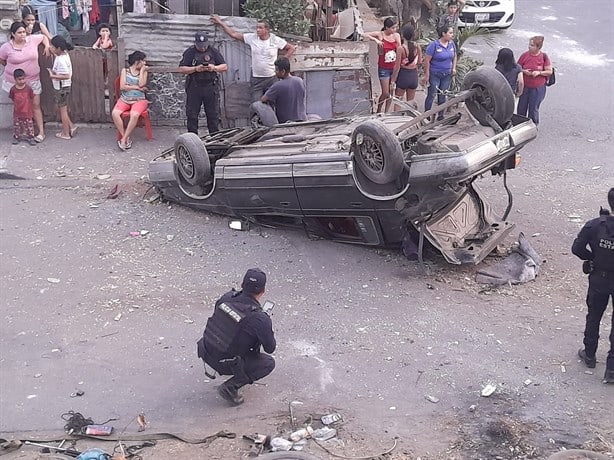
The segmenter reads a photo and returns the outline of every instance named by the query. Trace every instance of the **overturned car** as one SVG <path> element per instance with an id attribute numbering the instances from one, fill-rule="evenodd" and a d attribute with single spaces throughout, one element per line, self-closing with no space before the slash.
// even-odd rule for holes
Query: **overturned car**
<path id="1" fill-rule="evenodd" d="M 376 246 L 399 246 L 410 231 L 419 234 L 421 243 L 425 237 L 453 264 L 478 263 L 512 230 L 513 224 L 505 220 L 511 206 L 511 195 L 506 185 L 509 206 L 502 217 L 496 217 L 473 181 L 486 172 L 505 176 L 507 170 L 516 167 L 516 153 L 537 135 L 536 126 L 528 119 L 514 114 L 514 96 L 505 78 L 494 69 L 482 67 L 466 75 L 461 94 L 428 112 L 420 113 L 408 107 L 394 113 L 369 115 L 264 126 L 259 122 L 250 127 L 230 129 L 202 138 L 190 133 L 180 135 L 173 147 L 149 162 L 149 177 L 161 198 L 195 208 L 265 225 L 286 225 L 304 228 L 310 235 L 343 242 Z M 271 120 L 271 115 L 258 109 L 254 115 L 254 121 Z M 446 111 L 443 120 L 433 120 L 440 109 Z"/>

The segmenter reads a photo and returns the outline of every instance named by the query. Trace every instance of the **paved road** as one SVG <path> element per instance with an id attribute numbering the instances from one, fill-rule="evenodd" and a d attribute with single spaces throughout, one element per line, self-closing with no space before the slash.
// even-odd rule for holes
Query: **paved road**
<path id="1" fill-rule="evenodd" d="M 431 262 L 436 276 L 428 277 L 398 253 L 309 240 L 300 232 L 270 229 L 232 232 L 225 219 L 166 204 L 142 202 L 147 161 L 172 142 L 177 131 L 157 129 L 152 143 L 140 136 L 129 154 L 114 149 L 111 129 L 83 129 L 69 144 L 53 138 L 36 147 L 7 147 L 9 172 L 28 179 L 0 181 L 0 247 L 2 292 L 0 336 L 0 431 L 62 429 L 61 413 L 73 409 L 100 421 L 120 416 L 119 428 L 140 412 L 147 413 L 153 429 L 205 435 L 223 428 L 242 433 L 286 431 L 288 401 L 303 400 L 300 417 L 340 410 L 347 418 L 339 434 L 345 444 L 333 447 L 347 453 L 378 452 L 389 445 L 393 436 L 400 436 L 399 457 L 434 457 L 453 441 L 480 442 L 488 454 L 507 445 L 488 431 L 501 416 L 526 427 L 528 442 L 547 453 L 561 446 L 578 446 L 594 438 L 595 431 L 613 440 L 612 389 L 598 383 L 603 369 L 603 352 L 595 374 L 587 375 L 574 357 L 581 339 L 585 282 L 568 248 L 579 225 L 570 216 L 579 215 L 583 220 L 594 216 L 612 180 L 612 5 L 606 1 L 571 2 L 518 0 L 518 21 L 496 40 L 520 53 L 533 33 L 546 35 L 545 49 L 556 64 L 559 78 L 543 105 L 539 138 L 524 150 L 521 167 L 509 175 L 516 202 L 512 217 L 547 261 L 536 283 L 482 294 L 472 280 L 475 269 L 450 267 L 437 257 Z M 278 302 L 273 318 L 280 346 L 276 355 L 279 365 L 263 386 L 247 388 L 245 406 L 229 409 L 220 401 L 195 356 L 195 344 L 216 297 L 238 283 L 246 267 L 259 266 L 269 273 L 268 297 Z M 498 384 L 496 398 L 479 398 L 479 391 L 486 382 Z M 492 63 L 497 51 L 475 46 L 470 49 Z M 104 198 L 116 182 L 123 190 L 117 201 Z M 486 188 L 502 191 L 491 178 L 485 178 Z M 130 231 L 147 230 L 146 236 L 130 237 Z M 69 397 L 77 388 L 85 391 L 84 397 Z M 226 452 L 209 458 L 235 458 Z M 439 403 L 429 402 L 424 396 L 438 397 Z M 466 410 L 477 403 L 477 412 Z"/>

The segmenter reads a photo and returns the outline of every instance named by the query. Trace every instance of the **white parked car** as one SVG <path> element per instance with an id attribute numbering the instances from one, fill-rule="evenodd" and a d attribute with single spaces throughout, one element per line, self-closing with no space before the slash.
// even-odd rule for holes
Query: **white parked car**
<path id="1" fill-rule="evenodd" d="M 458 25 L 459 27 L 470 26 L 475 24 L 479 24 L 484 27 L 491 28 L 507 28 L 511 26 L 514 20 L 515 10 L 515 0 L 467 0 L 460 14 Z"/>

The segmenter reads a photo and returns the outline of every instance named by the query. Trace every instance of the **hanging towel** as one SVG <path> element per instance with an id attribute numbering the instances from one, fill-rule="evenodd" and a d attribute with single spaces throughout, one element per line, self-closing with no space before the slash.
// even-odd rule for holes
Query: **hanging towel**
<path id="1" fill-rule="evenodd" d="M 48 29 L 50 34 L 53 36 L 57 35 L 57 24 L 58 20 L 57 15 L 57 6 L 55 0 L 31 0 L 30 5 L 37 11 L 38 17 L 40 22 L 45 24 Z"/>

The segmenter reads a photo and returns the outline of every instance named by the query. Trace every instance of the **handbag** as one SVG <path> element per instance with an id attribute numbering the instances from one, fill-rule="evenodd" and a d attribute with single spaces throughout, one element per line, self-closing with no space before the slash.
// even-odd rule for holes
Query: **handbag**
<path id="1" fill-rule="evenodd" d="M 555 69 L 553 66 L 552 70 L 552 74 L 549 77 L 546 83 L 546 86 L 553 86 L 556 82 Z"/>
<path id="2" fill-rule="evenodd" d="M 552 86 L 556 83 L 555 67 L 552 67 L 552 72 L 547 81 L 546 84 L 547 87 Z M 548 56 L 544 53 L 543 53 L 546 59 L 547 57 Z"/>

